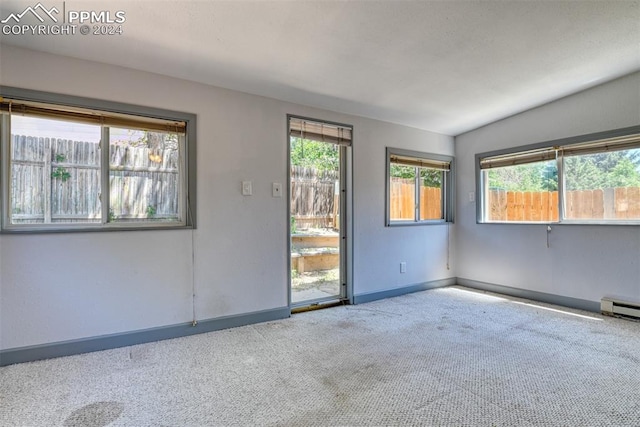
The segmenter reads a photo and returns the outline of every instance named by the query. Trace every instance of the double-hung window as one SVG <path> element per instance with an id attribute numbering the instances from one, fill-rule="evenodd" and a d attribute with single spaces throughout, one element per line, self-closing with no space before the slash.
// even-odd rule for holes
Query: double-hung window
<path id="1" fill-rule="evenodd" d="M 195 128 L 195 115 L 4 87 L 0 104 L 2 163 L 2 228 L 4 232 L 192 227 L 194 223 L 194 204 L 189 196 L 195 189 Z"/>
<path id="2" fill-rule="evenodd" d="M 476 156 L 478 173 L 478 190 L 481 199 L 478 205 L 478 222 L 512 222 L 634 224 L 640 224 L 640 126 L 628 128 L 548 142 L 513 150 L 480 154 Z"/>
<path id="3" fill-rule="evenodd" d="M 387 225 L 399 225 L 428 224 L 446 222 L 452 222 L 453 218 L 452 202 L 453 198 L 453 171 L 453 157 L 392 148 L 387 148 L 386 175 L 387 175 L 386 220 Z"/>

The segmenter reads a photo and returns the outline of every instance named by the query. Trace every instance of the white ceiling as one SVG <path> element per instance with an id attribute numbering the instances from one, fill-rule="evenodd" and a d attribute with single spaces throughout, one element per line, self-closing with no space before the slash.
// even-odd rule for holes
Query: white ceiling
<path id="1" fill-rule="evenodd" d="M 379 119 L 451 135 L 455 135 L 640 69 L 640 2 L 636 1 L 347 1 L 105 1 L 65 1 L 66 10 L 125 10 L 126 16 L 122 36 L 2 36 L 1 43 L 148 71 L 340 112 Z M 1 0 L 0 18 L 37 4 L 37 0 L 24 1 Z M 62 8 L 62 2 L 42 0 L 45 6 Z"/>

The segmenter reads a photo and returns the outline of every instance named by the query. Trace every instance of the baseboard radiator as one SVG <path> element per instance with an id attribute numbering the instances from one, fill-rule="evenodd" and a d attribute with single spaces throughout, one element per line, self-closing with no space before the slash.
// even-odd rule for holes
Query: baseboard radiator
<path id="1" fill-rule="evenodd" d="M 601 301 L 601 310 L 604 315 L 617 316 L 634 319 L 640 321 L 640 303 L 639 303 L 604 297 Z"/>

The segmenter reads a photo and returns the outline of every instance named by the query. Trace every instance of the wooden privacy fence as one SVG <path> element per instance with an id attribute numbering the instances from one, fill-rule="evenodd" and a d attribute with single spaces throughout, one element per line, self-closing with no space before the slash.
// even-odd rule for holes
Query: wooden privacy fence
<path id="1" fill-rule="evenodd" d="M 101 222 L 101 197 L 100 147 L 98 143 L 62 139 L 12 135 L 11 158 L 11 218 L 14 223 Z M 154 150 L 152 154 L 148 148 L 141 146 L 136 147 L 113 144 L 110 148 L 110 162 L 109 180 L 110 188 L 110 220 L 128 220 L 140 218 L 164 219 L 177 217 L 179 204 L 179 162 L 177 149 Z"/>
<path id="2" fill-rule="evenodd" d="M 397 178 L 392 177 L 390 185 L 390 218 L 393 220 L 415 220 L 415 180 L 411 179 Z M 421 220 L 437 219 L 442 219 L 442 197 L 440 188 L 430 187 L 420 187 L 420 212 Z"/>
<path id="3" fill-rule="evenodd" d="M 316 169 L 297 166 L 291 166 L 291 197 L 290 211 L 295 221 L 296 229 L 319 228 L 337 228 L 338 220 L 339 194 L 337 190 L 339 181 L 339 175 L 337 171 L 320 171 Z"/>
<path id="4" fill-rule="evenodd" d="M 489 190 L 488 209 L 489 219 L 495 221 L 558 221 L 558 191 L 551 192 L 547 191 L 543 192 L 520 192 L 500 190 Z"/>
<path id="5" fill-rule="evenodd" d="M 640 187 L 620 187 L 614 188 L 590 190 L 570 191 L 565 192 L 565 219 L 640 219 Z M 489 219 L 495 221 L 558 221 L 559 217 L 558 206 L 558 191 L 522 192 L 491 189 L 489 193 L 489 204 L 488 209 Z"/>
<path id="6" fill-rule="evenodd" d="M 337 187 L 339 179 L 338 171 L 319 171 L 315 169 L 296 166 L 292 166 L 291 173 L 291 214 L 295 220 L 296 229 L 317 228 L 336 228 L 338 221 L 338 196 Z M 415 181 L 411 179 L 392 178 L 390 190 L 390 197 L 391 218 L 397 220 L 413 220 L 415 213 Z M 442 197 L 440 188 L 422 187 L 420 202 L 421 219 L 442 219 Z"/>

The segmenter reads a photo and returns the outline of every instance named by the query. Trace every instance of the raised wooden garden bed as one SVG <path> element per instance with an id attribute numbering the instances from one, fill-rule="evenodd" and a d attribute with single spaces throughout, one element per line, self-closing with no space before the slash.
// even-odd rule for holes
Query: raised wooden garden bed
<path id="1" fill-rule="evenodd" d="M 292 249 L 291 258 L 291 268 L 300 273 L 312 271 L 333 269 L 339 267 L 339 237 L 336 232 L 331 234 L 294 234 L 291 238 Z"/>

